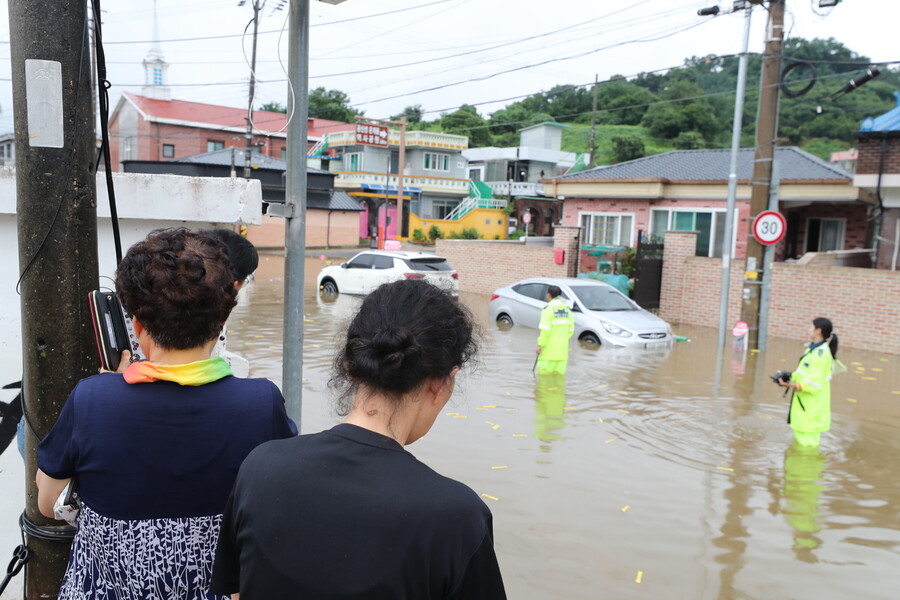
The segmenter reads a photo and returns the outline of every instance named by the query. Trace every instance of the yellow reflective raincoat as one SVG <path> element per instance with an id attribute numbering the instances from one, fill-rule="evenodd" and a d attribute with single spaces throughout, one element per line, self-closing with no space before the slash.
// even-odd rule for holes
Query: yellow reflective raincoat
<path id="1" fill-rule="evenodd" d="M 797 383 L 799 387 L 792 395 L 788 422 L 796 432 L 812 433 L 830 430 L 831 418 L 830 382 L 835 362 L 827 341 L 815 344 L 811 344 L 801 358 L 797 367 L 791 376 L 791 380 Z"/>
<path id="2" fill-rule="evenodd" d="M 538 372 L 565 373 L 566 362 L 568 357 L 568 342 L 574 332 L 575 326 L 574 318 L 567 302 L 563 297 L 559 296 L 549 301 L 547 305 L 542 309 L 539 326 L 540 332 L 537 342 L 541 350 L 538 362 Z"/>

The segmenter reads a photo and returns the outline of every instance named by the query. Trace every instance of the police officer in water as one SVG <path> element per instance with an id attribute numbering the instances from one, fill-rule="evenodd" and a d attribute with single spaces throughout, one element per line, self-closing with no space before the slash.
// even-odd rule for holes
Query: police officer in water
<path id="1" fill-rule="evenodd" d="M 542 309 L 539 326 L 540 332 L 537 342 L 538 348 L 537 373 L 542 374 L 565 374 L 567 364 L 569 340 L 573 334 L 575 327 L 574 318 L 567 302 L 561 295 L 561 290 L 558 286 L 550 285 L 547 291 L 547 298 L 548 304 Z"/>

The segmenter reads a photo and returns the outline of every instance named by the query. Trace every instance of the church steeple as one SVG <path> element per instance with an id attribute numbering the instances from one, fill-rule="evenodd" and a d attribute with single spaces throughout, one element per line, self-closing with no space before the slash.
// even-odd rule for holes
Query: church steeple
<path id="1" fill-rule="evenodd" d="M 145 73 L 145 83 L 142 89 L 142 95 L 149 98 L 164 100 L 171 100 L 171 91 L 167 84 L 167 75 L 168 63 L 164 60 L 162 50 L 159 43 L 159 31 L 156 4 L 154 0 L 153 31 L 153 42 L 147 56 L 143 62 Z"/>

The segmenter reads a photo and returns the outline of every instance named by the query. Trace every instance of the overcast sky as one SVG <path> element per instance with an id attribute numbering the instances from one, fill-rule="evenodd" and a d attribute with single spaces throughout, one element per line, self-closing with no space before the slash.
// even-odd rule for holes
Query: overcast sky
<path id="1" fill-rule="evenodd" d="M 680 65 L 686 57 L 739 52 L 742 16 L 698 17 L 696 10 L 713 3 L 700 0 L 572 0 L 557 3 L 540 0 L 347 0 L 338 6 L 311 0 L 310 88 L 321 86 L 346 91 L 353 105 L 371 117 L 386 118 L 410 105 L 422 104 L 429 120 L 464 103 L 476 104 L 484 117 L 517 98 L 562 84 L 589 84 L 597 74 L 601 80 L 616 74 L 628 75 Z M 250 5 L 238 6 L 238 0 L 157 0 L 159 43 L 170 66 L 168 76 L 173 98 L 233 106 L 246 106 L 252 36 L 241 36 L 253 14 Z M 896 42 L 899 9 L 896 0 L 847 0 L 829 11 L 818 9 L 818 0 L 787 0 L 789 37 L 832 37 L 875 61 L 900 60 L 900 49 Z M 123 90 L 139 93 L 144 81 L 143 61 L 154 38 L 154 3 L 148 0 L 117 0 L 104 2 L 104 37 L 113 105 Z M 274 11 L 279 0 L 268 0 L 261 17 L 257 69 L 258 83 L 256 107 L 268 101 L 286 102 L 288 85 L 279 60 L 279 45 L 286 70 L 288 33 L 281 34 L 287 11 Z M 0 132 L 12 131 L 8 14 L 3 10 L 0 25 Z M 759 6 L 753 12 L 752 51 L 762 51 L 767 12 Z M 722 8 L 731 7 L 731 0 L 721 3 Z"/>

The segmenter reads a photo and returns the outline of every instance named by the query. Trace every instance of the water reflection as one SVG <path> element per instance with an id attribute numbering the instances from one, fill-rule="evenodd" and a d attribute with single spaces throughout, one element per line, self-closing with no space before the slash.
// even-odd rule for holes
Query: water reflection
<path id="1" fill-rule="evenodd" d="M 822 529 L 818 521 L 820 497 L 824 487 L 821 481 L 826 462 L 825 456 L 821 453 L 818 447 L 802 446 L 795 443 L 786 451 L 784 461 L 784 493 L 785 503 L 784 514 L 787 521 L 794 531 L 794 541 L 793 548 L 796 558 L 805 562 L 817 562 L 814 551 L 823 541 L 815 535 Z"/>
<path id="2" fill-rule="evenodd" d="M 540 440 L 548 443 L 542 446 L 542 450 L 549 451 L 550 447 L 549 443 L 562 438 L 561 432 L 565 424 L 566 392 L 565 388 L 566 382 L 566 374 L 540 374 L 536 382 L 535 389 L 535 417 L 534 424 L 535 436 Z"/>

